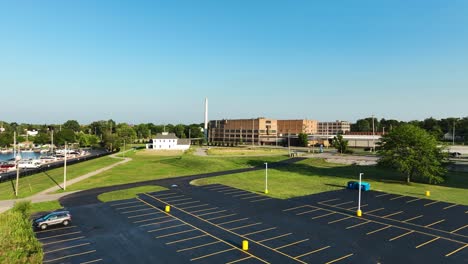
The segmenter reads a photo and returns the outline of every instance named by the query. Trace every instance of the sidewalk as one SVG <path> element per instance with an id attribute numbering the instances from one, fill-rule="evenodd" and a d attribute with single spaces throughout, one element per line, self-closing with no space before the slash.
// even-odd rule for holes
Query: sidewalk
<path id="1" fill-rule="evenodd" d="M 1 213 L 12 208 L 15 202 L 24 201 L 30 201 L 34 203 L 39 202 L 53 201 L 77 191 L 71 192 L 53 193 L 63 188 L 60 186 L 54 186 L 48 189 L 47 189 L 29 197 L 17 199 L 7 200 L 0 201 L 0 213 Z M 116 156 L 125 152 L 123 152 L 119 152 L 108 157 L 118 159 L 122 159 L 121 161 L 100 169 L 94 171 L 78 177 L 71 180 L 67 181 L 67 185 L 71 185 L 111 169 L 121 164 L 127 163 L 133 159 L 127 158 L 118 157 Z M 126 153 L 132 149 L 125 151 Z"/>

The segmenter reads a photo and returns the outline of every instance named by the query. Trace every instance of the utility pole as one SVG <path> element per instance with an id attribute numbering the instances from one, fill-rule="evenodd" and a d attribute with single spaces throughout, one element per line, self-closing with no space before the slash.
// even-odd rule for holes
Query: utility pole
<path id="1" fill-rule="evenodd" d="M 252 119 L 252 146 L 254 146 L 254 119 Z"/>
<path id="2" fill-rule="evenodd" d="M 16 151 L 17 147 L 16 136 L 16 131 L 14 131 L 14 139 L 13 154 L 14 158 L 16 158 Z"/>
<path id="3" fill-rule="evenodd" d="M 290 142 L 290 133 L 288 129 L 288 149 L 289 157 L 291 157 Z"/>
<path id="4" fill-rule="evenodd" d="M 374 140 L 375 134 L 374 119 L 374 115 L 372 115 L 372 129 L 373 135 L 372 139 L 373 145 L 372 152 L 376 151 L 375 150 L 375 138 Z"/>
<path id="5" fill-rule="evenodd" d="M 66 188 L 66 184 L 67 170 L 67 144 L 65 141 L 64 152 L 64 182 L 63 189 L 65 192 Z"/>
<path id="6" fill-rule="evenodd" d="M 15 157 L 16 165 L 17 174 L 16 177 L 15 192 L 15 196 L 18 197 L 19 180 L 19 176 L 20 172 L 19 163 L 21 159 L 20 152 L 20 148 L 18 144 L 17 149 L 18 149 L 18 153 Z M 16 133 L 15 135 L 15 140 L 16 138 Z"/>

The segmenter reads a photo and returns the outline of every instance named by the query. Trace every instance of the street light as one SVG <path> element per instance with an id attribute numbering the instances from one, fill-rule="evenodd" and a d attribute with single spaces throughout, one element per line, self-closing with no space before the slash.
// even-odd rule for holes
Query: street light
<path id="1" fill-rule="evenodd" d="M 66 184 L 67 170 L 67 144 L 65 141 L 64 152 L 64 182 L 63 189 L 65 192 L 66 188 Z"/>
<path id="2" fill-rule="evenodd" d="M 361 185 L 362 177 L 363 173 L 361 173 L 360 172 L 359 177 L 358 196 L 359 194 L 358 201 L 358 205 L 357 216 L 360 217 L 362 216 L 361 205 Z"/>
<path id="3" fill-rule="evenodd" d="M 268 164 L 267 162 L 263 163 L 265 164 L 265 194 L 266 194 L 270 193 L 268 191 Z"/>
<path id="4" fill-rule="evenodd" d="M 21 159 L 21 157 L 19 153 L 19 151 L 18 152 L 18 153 L 16 157 L 15 156 L 16 166 L 17 174 L 16 181 L 15 192 L 15 196 L 18 197 L 19 178 L 19 163 Z M 18 150 L 19 150 L 19 146 L 18 145 Z"/>

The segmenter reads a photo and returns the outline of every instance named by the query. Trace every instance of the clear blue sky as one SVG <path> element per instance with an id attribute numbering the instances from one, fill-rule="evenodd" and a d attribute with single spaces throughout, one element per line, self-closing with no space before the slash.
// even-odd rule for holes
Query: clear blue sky
<path id="1" fill-rule="evenodd" d="M 338 119 L 351 121 L 374 114 L 378 117 L 408 120 L 429 117 L 468 116 L 468 1 L 433 0 L 389 0 L 347 1 L 341 0 L 303 1 L 205 0 L 169 1 L 62 1 L 4 1 L 0 1 L 0 120 L 39 123 L 60 123 L 72 118 L 82 123 L 111 118 L 119 122 L 189 123 L 203 121 L 203 100 L 206 95 L 210 101 L 210 118 L 247 118 L 261 116 L 273 118 L 307 118 L 325 121 Z"/>

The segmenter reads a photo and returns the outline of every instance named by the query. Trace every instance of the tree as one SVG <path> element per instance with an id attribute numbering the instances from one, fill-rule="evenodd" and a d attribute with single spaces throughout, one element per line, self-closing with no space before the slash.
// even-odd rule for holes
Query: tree
<path id="1" fill-rule="evenodd" d="M 63 125 L 63 128 L 73 130 L 75 132 L 79 132 L 81 129 L 80 124 L 75 120 L 70 120 L 66 121 Z"/>
<path id="2" fill-rule="evenodd" d="M 381 147 L 377 154 L 381 157 L 378 163 L 381 166 L 395 168 L 400 172 L 404 174 L 409 184 L 415 177 L 425 179 L 430 183 L 440 183 L 444 181 L 444 175 L 446 171 L 443 166 L 444 156 L 442 152 L 442 148 L 438 147 L 437 141 L 435 137 L 421 128 L 412 125 L 406 124 L 393 129 L 394 130 L 382 136 L 381 141 L 377 144 Z"/>
<path id="3" fill-rule="evenodd" d="M 7 147 L 13 144 L 13 133 L 11 132 L 2 132 L 4 133 L 0 133 L 0 147 Z"/>
<path id="4" fill-rule="evenodd" d="M 49 135 L 46 133 L 42 131 L 40 131 L 34 138 L 33 142 L 35 143 L 33 144 L 37 144 L 41 145 L 50 143 L 51 139 Z"/>
<path id="5" fill-rule="evenodd" d="M 174 127 L 174 132 L 178 138 L 184 138 L 186 137 L 184 131 L 185 133 L 185 125 L 181 124 L 179 124 Z"/>
<path id="6" fill-rule="evenodd" d="M 353 130 L 357 132 L 367 132 L 371 131 L 371 126 L 368 120 L 366 119 L 358 119 L 356 123 Z"/>
<path id="7" fill-rule="evenodd" d="M 128 145 L 128 143 L 132 143 L 135 141 L 136 137 L 136 133 L 134 129 L 130 126 L 128 124 L 122 123 L 117 126 L 116 133 L 118 137 L 122 142 L 122 144 L 124 140 Z"/>
<path id="8" fill-rule="evenodd" d="M 73 143 L 76 141 L 76 137 L 74 131 L 70 129 L 62 129 L 62 130 L 54 134 L 54 144 L 59 145 L 64 145 L 66 141 L 68 143 Z"/>
<path id="9" fill-rule="evenodd" d="M 306 147 L 308 146 L 308 135 L 304 133 L 300 133 L 299 135 L 298 133 L 298 140 L 299 146 Z"/>
<path id="10" fill-rule="evenodd" d="M 332 146 L 337 149 L 340 153 L 346 153 L 348 146 L 348 141 L 343 139 L 343 138 L 342 134 L 339 134 L 333 138 L 332 142 Z"/>

